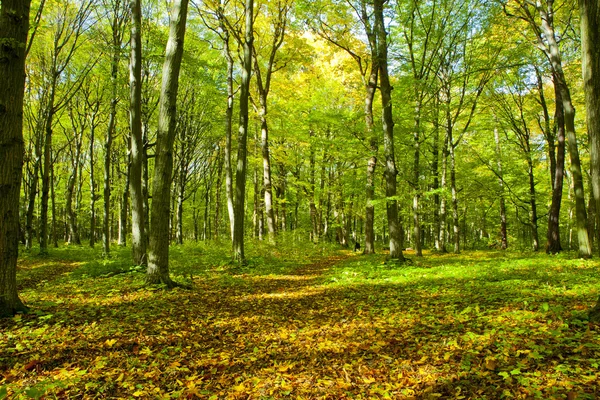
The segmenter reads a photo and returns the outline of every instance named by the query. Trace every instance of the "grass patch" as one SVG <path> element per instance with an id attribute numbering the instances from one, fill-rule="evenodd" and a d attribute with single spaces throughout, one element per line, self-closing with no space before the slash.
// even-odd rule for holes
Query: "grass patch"
<path id="1" fill-rule="evenodd" d="M 109 398 L 196 398 L 207 399 L 330 398 L 470 398 L 487 399 L 510 398 L 568 398 L 591 399 L 600 397 L 600 328 L 585 321 L 585 310 L 596 301 L 599 280 L 597 260 L 577 260 L 570 254 L 552 256 L 498 252 L 466 252 L 458 256 L 429 254 L 410 265 L 386 264 L 384 255 L 363 256 L 326 245 L 296 245 L 288 237 L 286 244 L 248 243 L 248 265 L 231 264 L 228 243 L 189 244 L 171 247 L 171 270 L 175 279 L 193 282 L 192 290 L 172 289 L 144 285 L 144 274 L 133 267 L 129 249 L 114 249 L 112 258 L 104 260 L 97 252 L 86 248 L 59 249 L 45 259 L 25 254 L 20 263 L 19 280 L 24 283 L 21 296 L 35 312 L 0 321 L 0 398 L 61 398 L 84 397 Z"/>

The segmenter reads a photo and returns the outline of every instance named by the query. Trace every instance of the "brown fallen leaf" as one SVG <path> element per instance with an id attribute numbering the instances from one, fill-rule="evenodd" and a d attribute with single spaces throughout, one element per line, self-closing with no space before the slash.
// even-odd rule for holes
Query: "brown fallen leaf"
<path id="1" fill-rule="evenodd" d="M 492 371 L 496 369 L 497 367 L 497 360 L 493 358 L 489 358 L 485 360 L 485 368 L 488 370 Z"/>

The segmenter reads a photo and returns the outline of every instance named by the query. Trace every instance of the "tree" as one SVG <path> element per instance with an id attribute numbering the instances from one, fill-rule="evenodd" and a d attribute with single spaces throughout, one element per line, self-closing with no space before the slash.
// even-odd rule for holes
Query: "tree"
<path id="1" fill-rule="evenodd" d="M 564 115 L 567 146 L 571 162 L 571 173 L 573 177 L 579 256 L 583 258 L 590 257 L 592 252 L 587 225 L 587 216 L 582 171 L 575 129 L 575 109 L 573 105 L 570 89 L 562 65 L 562 54 L 557 37 L 554 20 L 555 16 L 554 0 L 539 0 L 535 3 L 524 0 L 518 0 L 513 3 L 504 5 L 505 13 L 510 16 L 515 16 L 526 22 L 535 35 L 537 45 L 550 63 L 554 84 L 559 94 L 557 101 L 561 101 Z"/>
<path id="2" fill-rule="evenodd" d="M 121 54 L 121 50 L 125 28 L 125 23 L 127 16 L 127 11 L 123 0 L 103 0 L 104 6 L 111 15 L 110 35 L 107 41 L 109 48 L 111 60 L 110 77 L 111 81 L 110 106 L 109 117 L 104 148 L 104 174 L 103 199 L 104 203 L 103 222 L 103 251 L 106 257 L 110 254 L 110 215 L 111 209 L 110 205 L 111 191 L 111 167 L 112 147 L 117 120 L 117 105 L 119 100 L 118 93 L 118 77 Z"/>
<path id="3" fill-rule="evenodd" d="M 142 48 L 141 25 L 141 0 L 133 0 L 131 6 L 131 14 L 132 18 L 130 48 L 131 46 L 130 69 L 130 114 L 131 146 L 130 155 L 131 159 L 129 180 L 131 200 L 131 214 L 132 248 L 133 262 L 137 265 L 147 265 L 146 246 L 147 242 L 145 228 L 144 202 L 142 190 L 143 153 L 141 105 L 142 107 Z"/>
<path id="4" fill-rule="evenodd" d="M 252 71 L 253 47 L 253 16 L 254 0 L 245 0 L 245 37 L 243 45 L 243 55 L 242 76 L 240 96 L 240 101 L 237 163 L 234 208 L 234 230 L 232 247 L 234 259 L 241 263 L 245 262 L 244 242 L 245 210 L 247 159 L 248 117 L 250 83 Z"/>
<path id="5" fill-rule="evenodd" d="M 25 84 L 25 54 L 29 24 L 30 0 L 2 0 L 0 6 L 0 172 L 0 317 L 11 316 L 18 312 L 27 311 L 27 308 L 20 299 L 17 292 L 16 271 L 18 252 L 19 228 L 19 201 L 21 185 L 24 150 L 23 129 L 23 104 Z"/>
<path id="6" fill-rule="evenodd" d="M 396 167 L 394 145 L 394 125 L 391 94 L 392 88 L 389 78 L 388 65 L 388 49 L 387 34 L 384 22 L 384 6 L 385 2 L 382 0 L 374 0 L 374 10 L 375 22 L 374 27 L 377 39 L 380 91 L 382 102 L 382 118 L 384 134 L 384 147 L 386 170 L 385 169 L 386 192 L 387 201 L 386 201 L 388 225 L 390 245 L 390 259 L 404 261 L 401 245 L 401 231 L 398 219 L 398 210 L 397 201 L 395 197 L 397 193 L 396 186 L 397 185 L 396 178 L 398 172 Z"/>
<path id="7" fill-rule="evenodd" d="M 169 223 L 173 162 L 173 147 L 176 130 L 176 108 L 179 83 L 179 76 L 183 54 L 183 50 L 189 0 L 174 0 L 170 15 L 170 27 L 164 63 L 159 109 L 158 127 L 155 160 L 150 228 L 149 259 L 146 278 L 147 282 L 151 284 L 162 282 L 169 287 L 176 286 L 169 276 Z"/>
<path id="8" fill-rule="evenodd" d="M 596 217 L 598 222 L 600 214 L 600 3 L 593 0 L 579 0 L 579 4 L 581 16 L 582 62 L 586 105 L 588 132 L 590 143 L 591 170 L 593 195 L 596 207 Z M 590 312 L 591 319 L 600 321 L 600 296 L 596 305 Z"/>

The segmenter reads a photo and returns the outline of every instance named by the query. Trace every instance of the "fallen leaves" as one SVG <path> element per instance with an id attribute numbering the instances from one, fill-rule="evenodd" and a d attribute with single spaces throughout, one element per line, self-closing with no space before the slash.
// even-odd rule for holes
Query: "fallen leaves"
<path id="1" fill-rule="evenodd" d="M 246 271 L 231 278 L 196 278 L 194 291 L 146 289 L 139 274 L 125 274 L 103 279 L 65 279 L 26 293 L 26 300 L 43 315 L 24 315 L 2 324 L 0 347 L 0 397 L 23 398 L 40 394 L 68 397 L 244 399 L 293 398 L 299 399 L 436 398 L 558 397 L 591 398 L 599 394 L 600 346 L 597 327 L 575 324 L 563 315 L 580 300 L 572 293 L 567 296 L 548 298 L 546 291 L 536 298 L 535 285 L 485 287 L 496 283 L 499 275 L 486 278 L 474 260 L 471 267 L 477 282 L 455 276 L 447 279 L 440 274 L 459 274 L 450 267 L 380 267 L 377 258 L 367 264 L 362 257 L 335 256 L 279 274 L 256 275 Z M 514 270 L 503 264 L 498 274 L 513 280 L 512 272 L 523 281 L 528 271 L 521 267 Z M 524 304 L 522 289 L 532 290 Z"/>

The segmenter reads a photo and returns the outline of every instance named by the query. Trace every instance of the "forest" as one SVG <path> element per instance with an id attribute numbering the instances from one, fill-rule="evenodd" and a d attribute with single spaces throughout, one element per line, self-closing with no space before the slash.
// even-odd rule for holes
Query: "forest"
<path id="1" fill-rule="evenodd" d="M 298 398 L 544 398 L 591 399 L 600 397 L 600 124 L 600 3 L 588 0 L 0 0 L 0 398 Z"/>

